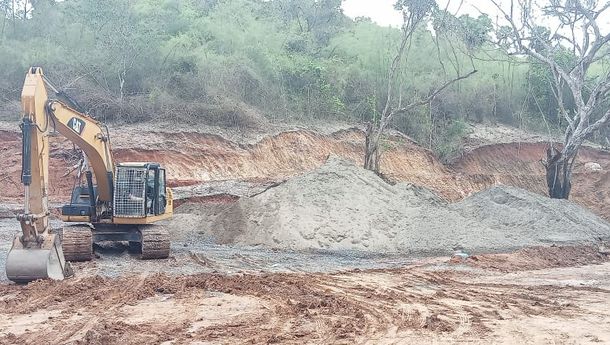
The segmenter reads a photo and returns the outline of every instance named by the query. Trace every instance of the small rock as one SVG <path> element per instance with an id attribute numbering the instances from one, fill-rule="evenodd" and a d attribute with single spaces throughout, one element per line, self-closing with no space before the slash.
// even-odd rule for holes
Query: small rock
<path id="1" fill-rule="evenodd" d="M 458 263 L 464 261 L 470 257 L 470 255 L 464 252 L 460 251 L 454 253 L 450 261 L 450 262 L 454 263 Z"/>
<path id="2" fill-rule="evenodd" d="M 462 259 L 467 259 L 470 255 L 464 252 L 460 251 L 461 252 L 455 252 L 453 256 L 456 257 L 458 257 Z"/>
<path id="3" fill-rule="evenodd" d="M 589 162 L 585 164 L 585 170 L 592 172 L 602 171 L 603 170 L 600 164 L 595 162 Z"/>

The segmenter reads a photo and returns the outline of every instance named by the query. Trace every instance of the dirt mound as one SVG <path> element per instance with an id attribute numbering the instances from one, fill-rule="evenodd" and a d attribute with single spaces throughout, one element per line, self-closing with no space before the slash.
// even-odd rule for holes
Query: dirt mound
<path id="1" fill-rule="evenodd" d="M 359 250 L 392 253 L 449 253 L 459 248 L 474 252 L 506 250 L 531 245 L 541 245 L 551 243 L 577 243 L 594 241 L 598 237 L 610 237 L 610 226 L 598 217 L 571 202 L 549 200 L 543 197 L 511 187 L 496 187 L 455 204 L 448 204 L 427 189 L 407 184 L 390 185 L 374 174 L 339 158 L 332 157 L 321 168 L 291 180 L 252 198 L 242 199 L 222 213 L 211 228 L 220 243 L 236 243 L 294 249 Z"/>
<path id="2" fill-rule="evenodd" d="M 546 143 L 506 143 L 479 147 L 465 154 L 458 160 L 451 165 L 451 169 L 462 174 L 465 179 L 470 180 L 478 176 L 480 183 L 474 186 L 473 190 L 480 190 L 498 183 L 528 190 L 543 195 L 548 195 L 544 168 L 540 161 L 541 157 L 545 156 Z M 574 167 L 573 178 L 573 187 L 570 200 L 587 207 L 607 221 L 610 221 L 610 208 L 606 207 L 610 200 L 610 152 L 599 150 L 589 147 L 581 147 Z M 591 170 L 586 167 L 591 164 L 598 165 L 601 169 Z"/>
<path id="3" fill-rule="evenodd" d="M 505 186 L 496 186 L 479 193 L 450 206 L 468 219 L 474 219 L 488 228 L 499 230 L 503 235 L 501 241 L 507 243 L 512 243 L 516 246 L 534 245 L 538 243 L 567 243 L 585 241 L 598 238 L 604 238 L 610 235 L 610 225 L 602 219 L 583 207 L 566 200 L 556 200 L 515 187 Z M 490 243 L 495 239 L 490 238 Z"/>
<path id="4" fill-rule="evenodd" d="M 272 247 L 296 249 L 365 250 L 392 252 L 400 251 L 408 241 L 413 249 L 427 249 L 435 245 L 425 236 L 420 236 L 416 230 L 419 223 L 428 220 L 430 211 L 439 212 L 428 227 L 439 235 L 447 231 L 442 219 L 453 219 L 457 222 L 468 222 L 443 206 L 444 202 L 426 189 L 407 184 L 389 185 L 372 172 L 360 168 L 345 160 L 333 156 L 322 167 L 249 199 L 242 199 L 221 215 L 213 227 L 217 238 L 222 244 L 235 242 L 253 245 L 261 244 Z"/>

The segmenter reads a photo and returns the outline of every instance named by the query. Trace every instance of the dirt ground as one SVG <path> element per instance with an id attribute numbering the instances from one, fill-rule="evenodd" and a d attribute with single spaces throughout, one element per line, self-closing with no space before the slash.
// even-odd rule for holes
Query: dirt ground
<path id="1" fill-rule="evenodd" d="M 192 344 L 283 343 L 341 344 L 468 343 L 481 344 L 498 343 L 573 344 L 610 342 L 610 261 L 595 248 L 585 247 L 530 248 L 513 254 L 476 256 L 467 259 L 431 258 L 421 259 L 400 268 L 363 270 L 357 269 L 335 273 L 237 272 L 230 274 L 224 272 L 177 275 L 154 273 L 122 276 L 117 278 L 82 273 L 76 278 L 62 282 L 40 281 L 24 286 L 0 284 L 0 344 L 32 343 L 42 339 L 47 343 L 88 344 Z"/>
<path id="2" fill-rule="evenodd" d="M 197 224 L 211 224 L 228 204 L 210 202 L 205 209 L 192 203 L 180 207 L 173 222 L 177 225 L 172 233 L 172 254 L 168 260 L 141 261 L 127 253 L 126 244 L 95 246 L 96 258 L 90 262 L 74 264 L 76 276 L 63 282 L 41 281 L 24 286 L 10 284 L 0 272 L 0 344 L 28 344 L 44 339 L 47 344 L 241 344 L 277 343 L 282 344 L 393 344 L 416 343 L 426 344 L 467 343 L 478 344 L 522 342 L 528 344 L 573 344 L 610 342 L 610 259 L 600 247 L 579 246 L 526 248 L 515 253 L 474 255 L 464 259 L 445 257 L 385 256 L 343 251 L 296 252 L 233 245 L 223 246 L 214 244 Z M 17 220 L 0 218 L 0 247 L 7 248 L 18 225 Z M 5 255 L 0 255 L 0 266 L 4 266 Z M 52 221 L 53 228 L 61 226 L 60 222 Z"/>
<path id="3" fill-rule="evenodd" d="M 91 262 L 75 264 L 76 276 L 63 282 L 41 281 L 22 286 L 8 283 L 3 268 L 0 274 L 0 344 L 50 343 L 55 344 L 243 344 L 275 343 L 284 344 L 432 344 L 465 343 L 581 344 L 610 342 L 610 258 L 600 246 L 531 247 L 513 253 L 474 255 L 464 258 L 387 255 L 345 251 L 295 251 L 215 244 L 209 236 L 211 224 L 239 197 L 252 196 L 281 181 L 320 166 L 331 153 L 357 162 L 362 156 L 363 132 L 353 128 L 338 128 L 327 131 L 281 129 L 272 135 L 260 134 L 240 140 L 240 135 L 135 130 L 118 128 L 112 133 L 116 161 L 158 161 L 167 167 L 170 182 L 182 199 L 173 220 L 171 256 L 168 260 L 140 261 L 130 255 L 123 244 L 95 245 L 96 258 Z M 516 142 L 500 143 L 494 138 L 507 135 L 478 131 L 466 153 L 449 165 L 441 164 L 432 154 L 401 135 L 386 144 L 382 170 L 389 179 L 412 182 L 430 188 L 449 200 L 458 200 L 499 182 L 544 194 L 543 171 L 539 161 L 545 147 L 540 138 L 519 135 Z M 8 249 L 18 224 L 13 215 L 20 207 L 22 189 L 19 184 L 19 136 L 13 129 L 0 125 L 0 215 L 0 248 Z M 608 220 L 610 152 L 584 147 L 576 166 L 574 200 Z M 66 176 L 77 158 L 68 143 L 53 137 L 51 151 L 51 199 L 55 203 L 64 201 L 75 182 Z M 587 171 L 585 163 L 598 163 L 602 171 Z M 0 267 L 4 268 L 5 250 L 0 251 Z M 53 219 L 52 228 L 61 227 L 61 223 Z"/>

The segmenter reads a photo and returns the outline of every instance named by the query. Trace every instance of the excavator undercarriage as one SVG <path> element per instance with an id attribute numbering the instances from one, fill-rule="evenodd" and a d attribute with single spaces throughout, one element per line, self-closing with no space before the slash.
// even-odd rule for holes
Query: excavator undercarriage
<path id="1" fill-rule="evenodd" d="M 88 261 L 93 259 L 93 243 L 110 241 L 115 242 L 127 242 L 129 245 L 129 252 L 138 256 L 142 259 L 163 259 L 168 257 L 170 252 L 170 244 L 169 233 L 164 226 L 156 224 L 133 226 L 124 225 L 120 226 L 112 225 L 99 225 L 92 229 L 88 224 L 64 226 L 62 233 L 62 237 L 63 253 L 66 260 L 73 262 Z"/>

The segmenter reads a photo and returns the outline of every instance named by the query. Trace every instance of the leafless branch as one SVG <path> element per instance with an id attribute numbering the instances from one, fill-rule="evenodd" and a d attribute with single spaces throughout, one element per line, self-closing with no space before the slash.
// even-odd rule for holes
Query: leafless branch
<path id="1" fill-rule="evenodd" d="M 399 113 L 403 113 L 407 112 L 416 107 L 421 106 L 427 104 L 432 100 L 439 94 L 447 88 L 457 82 L 468 78 L 478 72 L 477 70 L 473 70 L 468 73 L 457 77 L 445 82 L 443 85 L 429 93 L 427 97 L 421 99 L 407 105 L 401 108 L 398 108 L 392 111 L 391 116 Z"/>
<path id="2" fill-rule="evenodd" d="M 380 152 L 379 143 L 383 134 L 395 115 L 402 112 L 406 112 L 415 107 L 424 105 L 428 103 L 441 92 L 451 85 L 459 81 L 469 77 L 477 72 L 474 68 L 474 63 L 472 59 L 473 69 L 470 73 L 461 76 L 458 57 L 455 49 L 452 45 L 452 51 L 454 60 L 449 59 L 454 65 L 457 77 L 445 82 L 439 87 L 430 92 L 424 97 L 420 98 L 416 101 L 410 103 L 406 106 L 402 105 L 403 101 L 402 88 L 398 93 L 398 107 L 395 107 L 394 93 L 395 94 L 394 86 L 396 82 L 397 73 L 401 72 L 401 65 L 405 52 L 409 51 L 410 45 L 408 45 L 414 33 L 418 26 L 424 19 L 431 7 L 422 12 L 422 7 L 418 8 L 414 4 L 416 11 L 411 13 L 412 7 L 403 10 L 403 18 L 402 35 L 397 54 L 394 57 L 388 71 L 387 96 L 384 107 L 378 122 L 374 123 L 369 123 L 366 130 L 365 157 L 364 168 L 378 172 Z M 440 64 L 444 70 L 444 66 L 437 37 L 435 41 L 437 44 L 437 53 Z M 450 40 L 447 41 L 451 44 Z"/>

